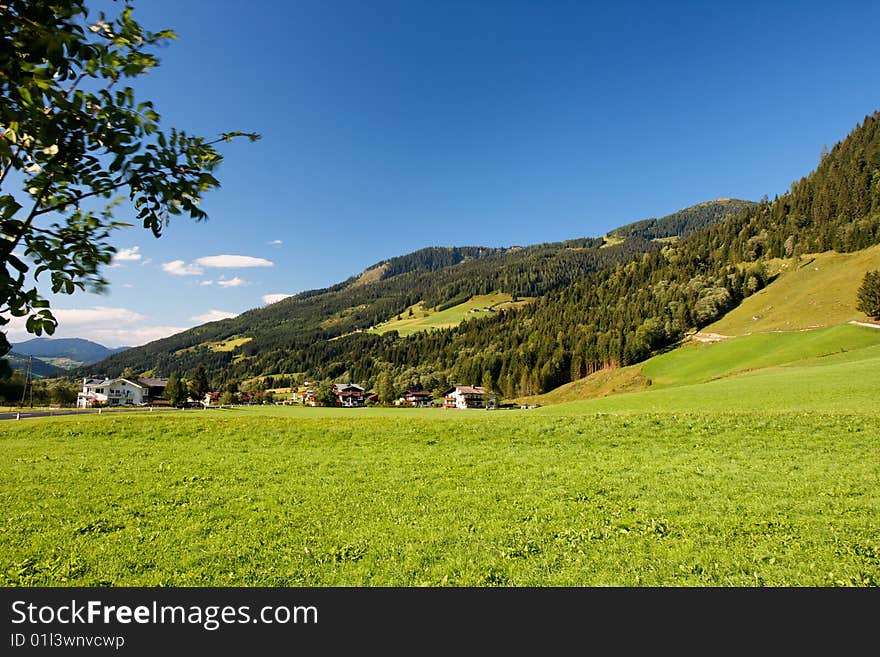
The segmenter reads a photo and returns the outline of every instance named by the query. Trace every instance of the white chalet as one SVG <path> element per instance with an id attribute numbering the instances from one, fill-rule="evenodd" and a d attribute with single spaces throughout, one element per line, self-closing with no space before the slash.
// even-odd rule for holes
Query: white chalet
<path id="1" fill-rule="evenodd" d="M 335 383 L 332 387 L 333 391 L 336 396 L 337 404 L 344 407 L 360 407 L 364 405 L 365 399 L 365 392 L 364 388 L 358 385 L 349 383 Z"/>
<path id="2" fill-rule="evenodd" d="M 146 402 L 150 392 L 150 386 L 126 378 L 104 379 L 91 379 L 85 378 L 83 382 L 83 390 L 77 394 L 77 408 L 87 408 L 95 405 L 118 406 L 133 406 L 141 405 Z"/>
<path id="3" fill-rule="evenodd" d="M 486 408 L 486 391 L 481 386 L 456 386 L 444 392 L 444 408 L 455 408 L 459 409 L 482 408 Z"/>

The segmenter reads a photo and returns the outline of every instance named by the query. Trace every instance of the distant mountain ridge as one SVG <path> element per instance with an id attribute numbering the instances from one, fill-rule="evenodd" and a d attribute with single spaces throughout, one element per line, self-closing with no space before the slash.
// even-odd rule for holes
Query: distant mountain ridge
<path id="1" fill-rule="evenodd" d="M 101 361 L 112 355 L 128 349 L 129 347 L 109 348 L 93 341 L 81 338 L 46 338 L 38 337 L 12 345 L 12 351 L 21 357 L 33 356 L 51 365 L 64 369 L 68 369 Z"/>
<path id="2" fill-rule="evenodd" d="M 705 202 L 689 207 L 659 219 L 651 218 L 625 225 L 610 232 L 609 237 L 622 238 L 639 237 L 650 240 L 674 237 L 686 237 L 704 228 L 757 205 L 755 202 L 737 199 L 724 198 Z"/>

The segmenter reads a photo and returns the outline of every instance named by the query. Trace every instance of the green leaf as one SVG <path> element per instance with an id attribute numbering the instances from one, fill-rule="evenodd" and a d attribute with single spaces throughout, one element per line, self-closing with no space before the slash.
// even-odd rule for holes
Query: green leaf
<path id="1" fill-rule="evenodd" d="M 28 271 L 29 267 L 13 254 L 9 254 L 7 257 L 7 262 L 20 272 L 24 273 Z"/>

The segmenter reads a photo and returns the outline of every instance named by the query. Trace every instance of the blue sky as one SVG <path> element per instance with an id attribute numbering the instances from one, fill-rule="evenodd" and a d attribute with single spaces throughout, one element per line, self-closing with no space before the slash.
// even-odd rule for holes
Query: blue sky
<path id="1" fill-rule="evenodd" d="M 109 345 L 138 344 L 202 322 L 262 305 L 266 295 L 290 294 L 336 283 L 378 261 L 431 245 L 515 245 L 599 235 L 618 225 L 671 212 L 710 198 L 775 196 L 815 167 L 823 144 L 831 146 L 880 105 L 880 68 L 877 64 L 880 3 L 532 2 L 342 1 L 253 2 L 152 0 L 136 4 L 135 16 L 149 29 L 173 28 L 181 38 L 160 51 L 162 67 L 134 83 L 138 98 L 152 98 L 166 125 L 206 135 L 234 129 L 260 132 L 262 142 L 227 144 L 219 174 L 223 187 L 204 198 L 208 223 L 173 222 L 159 241 L 140 228 L 121 229 L 113 240 L 125 257 L 107 271 L 110 293 L 52 297 L 60 321 L 58 337 L 87 337 Z M 13 329 L 13 342 L 27 336 Z"/>

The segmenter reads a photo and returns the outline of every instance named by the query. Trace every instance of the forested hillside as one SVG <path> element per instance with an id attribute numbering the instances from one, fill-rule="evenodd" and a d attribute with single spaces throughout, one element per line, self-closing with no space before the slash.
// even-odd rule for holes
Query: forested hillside
<path id="1" fill-rule="evenodd" d="M 708 325 L 768 283 L 763 259 L 829 250 L 852 251 L 880 242 L 880 115 L 874 113 L 822 158 L 816 171 L 793 184 L 791 191 L 773 200 L 743 206 L 674 243 L 662 245 L 645 237 L 668 237 L 672 225 L 685 232 L 712 218 L 706 208 L 695 214 L 631 225 L 615 235 L 627 238 L 617 246 L 600 248 L 598 239 L 505 250 L 428 250 L 376 265 L 379 281 L 356 285 L 357 277 L 328 290 L 309 293 L 112 357 L 102 364 L 102 373 L 115 374 L 125 367 L 166 373 L 174 368 L 185 372 L 203 361 L 218 383 L 258 375 L 299 372 L 312 378 L 346 379 L 372 385 L 383 372 L 399 387 L 414 385 L 435 389 L 451 382 L 482 383 L 507 396 L 539 393 L 604 368 L 636 363 L 681 339 L 688 330 Z M 471 296 L 496 290 L 539 298 L 518 310 L 499 312 L 483 320 L 465 322 L 453 329 L 432 331 L 401 338 L 394 333 L 345 335 L 357 327 L 372 325 L 420 300 L 428 306 L 457 303 Z M 235 353 L 218 353 L 196 346 L 206 340 L 243 335 L 253 337 Z"/>
<path id="2" fill-rule="evenodd" d="M 610 246 L 601 236 L 521 247 L 499 248 L 477 247 L 431 247 L 374 264 L 359 276 L 354 276 L 329 288 L 305 292 L 231 319 L 210 323 L 114 356 L 81 373 L 116 375 L 127 369 L 166 375 L 174 370 L 188 372 L 201 362 L 211 373 L 238 378 L 260 374 L 300 372 L 301 354 L 314 354 L 308 362 L 328 363 L 341 345 L 327 341 L 386 321 L 419 301 L 427 308 L 442 310 L 462 303 L 474 296 L 502 291 L 516 297 L 538 297 L 566 286 L 589 273 L 612 267 L 643 253 L 660 248 L 660 244 L 635 236 Z M 212 349 L 208 343 L 226 340 L 232 336 L 251 338 L 232 351 Z"/>
<path id="3" fill-rule="evenodd" d="M 645 239 L 664 239 L 672 237 L 685 237 L 706 227 L 754 206 L 754 202 L 735 199 L 720 199 L 698 204 L 659 219 L 653 218 L 644 220 L 623 226 L 610 232 L 608 237 L 621 238 L 639 237 Z"/>

